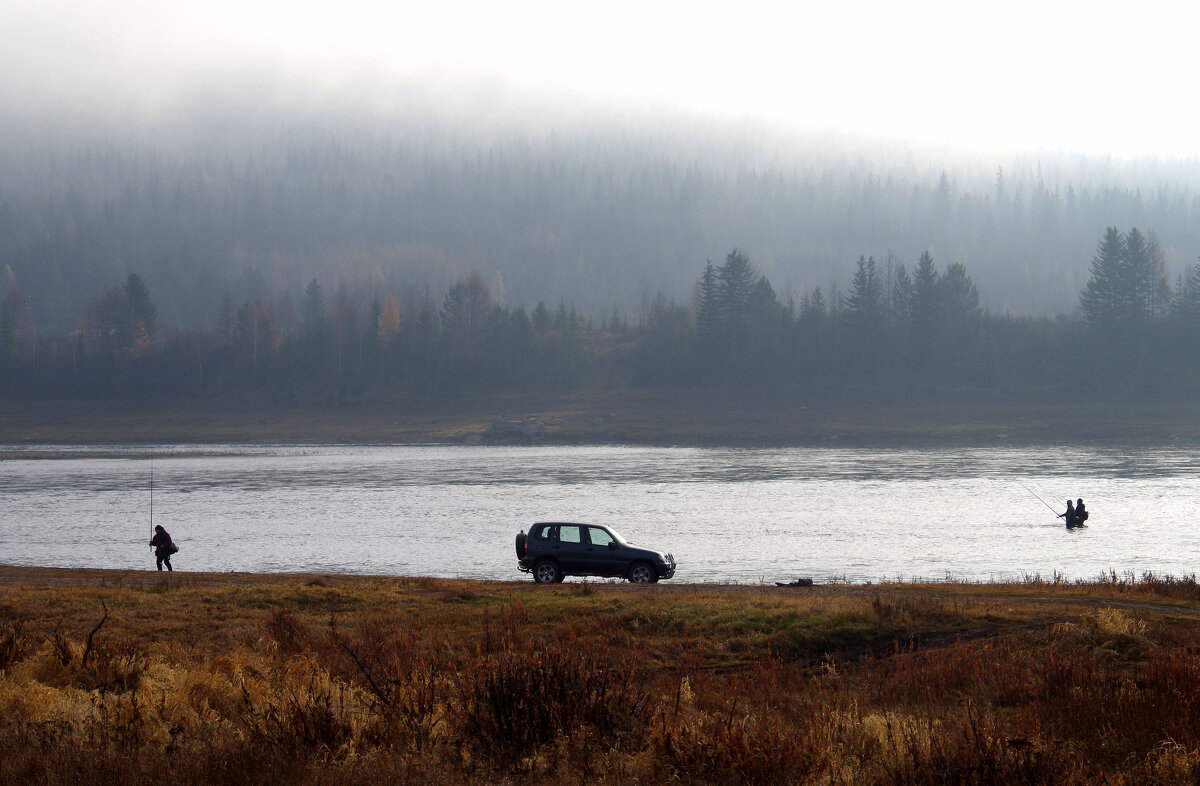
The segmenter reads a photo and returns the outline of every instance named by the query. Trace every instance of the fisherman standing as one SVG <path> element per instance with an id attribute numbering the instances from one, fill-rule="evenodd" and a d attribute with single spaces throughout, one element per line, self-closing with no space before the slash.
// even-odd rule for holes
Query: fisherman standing
<path id="1" fill-rule="evenodd" d="M 161 525 L 155 525 L 154 534 L 149 544 L 154 550 L 158 571 L 162 571 L 164 562 L 169 572 L 174 572 L 170 560 L 171 555 L 179 549 L 174 545 L 171 537 Z"/>
<path id="2" fill-rule="evenodd" d="M 1076 509 L 1072 501 L 1068 499 L 1067 504 L 1067 509 L 1065 513 L 1057 514 L 1060 517 L 1065 518 L 1066 529 L 1074 528 L 1078 522 Z"/>
<path id="3" fill-rule="evenodd" d="M 1075 510 L 1075 526 L 1083 526 L 1089 515 L 1087 510 L 1085 508 L 1083 498 L 1079 498 L 1076 503 Z"/>

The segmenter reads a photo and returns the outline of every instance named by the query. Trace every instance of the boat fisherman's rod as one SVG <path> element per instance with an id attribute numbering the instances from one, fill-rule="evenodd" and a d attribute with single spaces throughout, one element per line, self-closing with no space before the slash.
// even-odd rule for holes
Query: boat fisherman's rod
<path id="1" fill-rule="evenodd" d="M 1020 485 L 1043 504 L 1058 516 L 1057 510 L 1044 500 L 1030 488 L 1023 483 L 1017 481 L 1018 485 Z"/>

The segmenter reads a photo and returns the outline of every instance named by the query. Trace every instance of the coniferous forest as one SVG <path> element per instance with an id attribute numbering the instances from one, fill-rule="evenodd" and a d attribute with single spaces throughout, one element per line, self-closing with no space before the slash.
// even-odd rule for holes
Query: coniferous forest
<path id="1" fill-rule="evenodd" d="M 1187 171 L 1081 162 L 1024 162 L 987 171 L 780 157 L 778 143 L 726 136 L 673 154 L 666 142 L 619 136 L 480 139 L 409 135 L 345 143 L 309 135 L 170 151 L 149 146 L 12 146 L 0 159 L 0 394 L 10 401 L 47 399 L 188 401 L 229 396 L 277 401 L 351 399 L 372 390 L 439 396 L 483 392 L 692 387 L 850 389 L 912 385 L 1071 392 L 1117 390 L 1166 396 L 1200 390 L 1200 264 L 1200 196 L 1187 185 Z"/>
<path id="2" fill-rule="evenodd" d="M 7 398 L 138 399 L 192 401 L 208 395 L 266 394 L 279 402 L 321 396 L 343 400 L 376 388 L 439 396 L 490 391 L 567 391 L 593 387 L 785 386 L 830 389 L 896 384 L 1077 391 L 1113 389 L 1153 394 L 1195 391 L 1200 385 L 1200 263 L 1170 282 L 1162 271 L 1161 250 L 1151 234 L 1109 227 L 1101 235 L 1075 314 L 1053 317 L 1017 317 L 984 311 L 973 276 L 961 262 L 940 266 L 928 251 L 911 264 L 860 255 L 844 289 L 814 288 L 798 300 L 781 298 L 770 280 L 741 248 L 699 267 L 689 298 L 675 299 L 659 291 L 631 314 L 617 309 L 598 321 L 567 302 L 509 307 L 498 303 L 477 272 L 402 309 L 395 293 L 328 288 L 312 278 L 297 301 L 265 290 L 239 303 L 229 289 L 210 326 L 179 330 L 164 324 L 152 292 L 138 272 L 86 301 L 78 326 L 65 335 L 41 335 L 20 288 L 11 287 L 0 309 L 0 383 Z"/>

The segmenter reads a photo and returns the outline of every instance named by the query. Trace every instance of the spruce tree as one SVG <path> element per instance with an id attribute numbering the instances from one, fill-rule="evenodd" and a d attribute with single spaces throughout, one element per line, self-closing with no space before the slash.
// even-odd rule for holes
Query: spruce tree
<path id="1" fill-rule="evenodd" d="M 939 284 L 941 302 L 948 325 L 951 329 L 960 330 L 977 318 L 980 312 L 978 290 L 962 263 L 956 262 L 950 265 L 940 279 Z"/>
<path id="2" fill-rule="evenodd" d="M 1167 274 L 1166 254 L 1155 232 L 1151 231 L 1147 233 L 1147 241 L 1148 253 L 1152 275 L 1151 316 L 1163 316 L 1168 310 L 1170 306 L 1172 293 Z"/>
<path id="3" fill-rule="evenodd" d="M 749 304 L 756 277 L 752 263 L 744 251 L 735 248 L 727 256 L 725 263 L 717 269 L 719 313 L 721 326 L 726 333 L 737 336 L 744 335 L 749 323 Z"/>
<path id="4" fill-rule="evenodd" d="M 696 312 L 697 330 L 701 337 L 711 337 L 720 332 L 721 323 L 720 310 L 720 298 L 719 285 L 716 270 L 711 260 L 706 260 L 706 266 L 700 282 L 697 294 Z"/>
<path id="5" fill-rule="evenodd" d="M 852 282 L 849 296 L 843 296 L 843 305 L 848 317 L 860 328 L 870 330 L 877 328 L 881 321 L 882 287 L 874 257 L 860 256 Z"/>
<path id="6" fill-rule="evenodd" d="M 1091 326 L 1110 329 L 1122 323 L 1130 299 L 1125 296 L 1125 285 L 1129 278 L 1124 269 L 1127 252 L 1125 236 L 1115 227 L 1108 227 L 1099 243 L 1090 267 L 1091 276 L 1080 296 L 1080 306 L 1085 322 Z"/>
<path id="7" fill-rule="evenodd" d="M 817 287 L 804 299 L 801 311 L 801 318 L 807 322 L 821 322 L 828 314 L 828 309 L 826 301 L 819 287 Z"/>
<path id="8" fill-rule="evenodd" d="M 128 304 L 130 324 L 132 335 L 130 339 L 130 343 L 151 338 L 156 331 L 157 309 L 151 299 L 148 288 L 141 276 L 136 273 L 130 273 L 127 278 L 124 289 Z"/>
<path id="9" fill-rule="evenodd" d="M 894 283 L 892 289 L 890 306 L 892 315 L 896 323 L 903 325 L 909 322 L 913 298 L 914 284 L 903 264 L 899 264 L 896 269 Z"/>
<path id="10" fill-rule="evenodd" d="M 1134 226 L 1126 236 L 1126 250 L 1124 262 L 1120 268 L 1122 311 L 1121 320 L 1129 324 L 1137 324 L 1142 322 L 1150 315 L 1155 291 L 1155 272 L 1148 239 Z"/>
<path id="11" fill-rule="evenodd" d="M 931 253 L 927 250 L 920 256 L 914 276 L 910 313 L 913 332 L 918 345 L 923 345 L 930 340 L 941 321 L 941 307 L 938 288 L 939 275 L 934 263 Z"/>

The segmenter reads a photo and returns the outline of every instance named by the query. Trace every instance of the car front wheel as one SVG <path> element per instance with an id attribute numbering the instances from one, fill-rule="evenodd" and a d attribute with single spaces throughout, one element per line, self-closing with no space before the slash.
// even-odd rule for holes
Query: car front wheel
<path id="1" fill-rule="evenodd" d="M 533 571 L 534 580 L 538 583 L 551 583 L 560 582 L 563 577 L 561 570 L 556 562 L 549 560 L 542 560 L 535 564 Z"/>
<path id="2" fill-rule="evenodd" d="M 630 570 L 628 576 L 630 582 L 637 583 L 657 583 L 658 577 L 652 566 L 644 562 L 640 562 L 633 565 Z"/>

